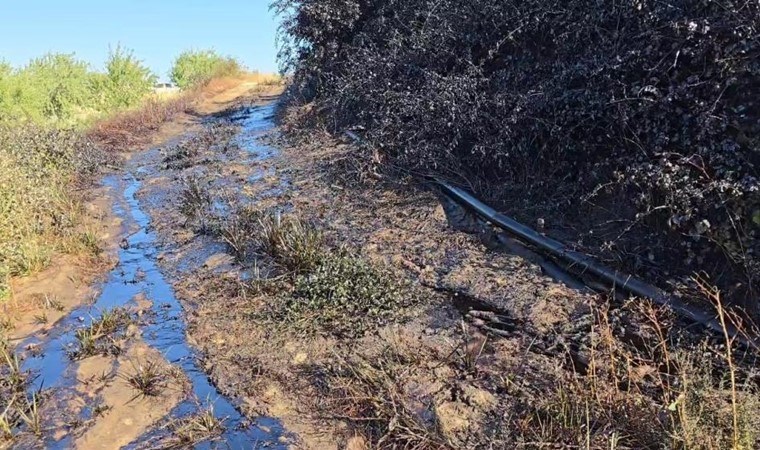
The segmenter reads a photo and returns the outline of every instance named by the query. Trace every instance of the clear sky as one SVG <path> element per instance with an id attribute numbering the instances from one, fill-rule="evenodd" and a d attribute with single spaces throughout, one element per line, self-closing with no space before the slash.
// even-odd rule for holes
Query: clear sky
<path id="1" fill-rule="evenodd" d="M 222 54 L 236 57 L 251 69 L 270 72 L 277 70 L 275 40 L 278 21 L 268 9 L 269 0 L 40 0 L 0 0 L 0 57 L 15 66 L 24 65 L 29 59 L 51 52 L 74 53 L 97 69 L 102 68 L 110 46 L 121 45 L 130 49 L 164 80 L 174 58 L 183 50 L 212 48 Z"/>

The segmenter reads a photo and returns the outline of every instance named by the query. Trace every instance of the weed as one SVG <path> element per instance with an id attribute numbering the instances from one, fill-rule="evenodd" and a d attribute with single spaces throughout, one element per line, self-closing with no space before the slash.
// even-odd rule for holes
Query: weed
<path id="1" fill-rule="evenodd" d="M 99 404 L 93 408 L 93 410 L 92 414 L 95 418 L 103 416 L 111 409 L 111 407 L 105 404 Z"/>
<path id="2" fill-rule="evenodd" d="M 132 373 L 119 375 L 138 393 L 131 399 L 133 400 L 141 396 L 150 397 L 156 397 L 160 395 L 166 387 L 166 375 L 160 364 L 154 361 L 148 361 L 144 363 L 131 363 L 132 367 Z"/>
<path id="3" fill-rule="evenodd" d="M 323 258 L 324 252 L 322 234 L 312 226 L 293 216 L 283 216 L 277 211 L 263 214 L 260 220 L 260 231 L 259 244 L 262 250 L 273 258 L 283 268 L 296 274 L 306 273 L 315 269 Z"/>
<path id="4" fill-rule="evenodd" d="M 185 186 L 180 195 L 180 203 L 179 210 L 186 218 L 186 224 L 192 224 L 196 230 L 201 233 L 206 233 L 213 230 L 214 217 L 212 211 L 212 199 L 207 187 L 198 177 L 188 177 L 184 182 Z"/>
<path id="5" fill-rule="evenodd" d="M 79 237 L 78 242 L 83 250 L 87 253 L 96 256 L 101 254 L 103 250 L 101 247 L 99 238 L 97 236 L 93 231 L 88 230 L 83 232 L 79 233 Z"/>
<path id="6" fill-rule="evenodd" d="M 468 373 L 476 373 L 479 359 L 480 359 L 487 342 L 487 338 L 477 339 L 473 339 L 468 331 L 466 323 L 462 320 L 461 325 L 461 339 L 458 345 L 456 345 L 452 353 L 456 358 L 457 366 Z"/>
<path id="7" fill-rule="evenodd" d="M 44 313 L 34 315 L 34 320 L 35 324 L 40 324 L 38 325 L 46 324 L 50 321 L 49 320 L 46 313 L 42 312 Z"/>
<path id="8" fill-rule="evenodd" d="M 26 384 L 26 374 L 22 371 L 20 362 L 18 356 L 9 346 L 9 344 L 2 342 L 0 345 L 0 368 L 2 376 L 2 380 L 1 384 L 3 388 L 7 389 L 14 393 L 23 392 Z"/>
<path id="9" fill-rule="evenodd" d="M 19 409 L 18 412 L 23 422 L 31 432 L 38 436 L 42 435 L 42 421 L 39 408 L 40 400 L 40 391 L 32 394 L 31 399 L 27 399 L 25 408 Z"/>
<path id="10" fill-rule="evenodd" d="M 74 334 L 75 340 L 74 347 L 66 349 L 71 360 L 78 360 L 99 354 L 119 354 L 121 350 L 116 341 L 114 334 L 124 329 L 133 322 L 132 317 L 128 311 L 122 308 L 116 308 L 102 312 L 100 318 L 93 320 L 90 325 L 76 330 Z"/>
<path id="11" fill-rule="evenodd" d="M 359 357 L 349 359 L 338 357 L 338 364 L 329 366 L 326 373 L 327 389 L 331 397 L 324 406 L 329 414 L 347 421 L 362 431 L 374 448 L 443 449 L 450 448 L 433 423 L 426 422 L 405 400 L 404 385 L 409 367 L 404 362 L 404 357 L 389 349 L 377 357 L 370 359 Z"/>
<path id="12" fill-rule="evenodd" d="M 400 309 L 410 305 L 415 299 L 415 293 L 387 269 L 372 265 L 358 258 L 346 255 L 325 255 L 312 272 L 300 275 L 296 279 L 292 295 L 284 296 L 275 304 L 276 312 L 283 319 L 295 326 L 305 329 L 328 331 L 337 335 L 360 336 L 369 330 L 386 323 L 400 314 Z"/>
<path id="13" fill-rule="evenodd" d="M 60 302 L 56 296 L 48 294 L 37 296 L 35 297 L 38 302 L 40 307 L 46 309 L 52 309 L 59 312 L 65 309 L 64 305 Z"/>
<path id="14" fill-rule="evenodd" d="M 246 262 L 256 249 L 256 234 L 260 222 L 261 212 L 253 208 L 247 206 L 238 208 L 231 214 L 221 221 L 219 231 L 220 237 L 224 240 L 228 247 L 230 252 L 238 262 Z"/>

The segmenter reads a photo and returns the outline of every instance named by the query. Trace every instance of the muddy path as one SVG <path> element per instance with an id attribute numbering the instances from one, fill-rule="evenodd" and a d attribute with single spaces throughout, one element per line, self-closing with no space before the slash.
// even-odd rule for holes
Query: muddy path
<path id="1" fill-rule="evenodd" d="M 144 195 L 166 172 L 162 169 L 163 149 L 189 139 L 220 121 L 238 123 L 231 132 L 241 147 L 254 147 L 261 122 L 261 108 L 243 107 L 236 116 L 221 119 L 213 113 L 248 92 L 242 88 L 205 107 L 206 113 L 183 124 L 168 124 L 169 135 L 186 130 L 168 141 L 132 155 L 120 172 L 105 177 L 98 191 L 100 203 L 111 206 L 117 231 L 108 236 L 115 262 L 103 282 L 85 290 L 90 297 L 79 296 L 80 305 L 68 311 L 61 307 L 57 318 L 47 327 L 22 331 L 17 336 L 16 348 L 20 353 L 21 370 L 31 375 L 30 398 L 40 399 L 39 426 L 35 431 L 21 430 L 15 448 L 80 448 L 84 449 L 193 447 L 198 448 L 284 448 L 290 437 L 278 420 L 263 416 L 246 416 L 240 412 L 239 403 L 220 392 L 207 375 L 200 356 L 188 341 L 183 309 L 171 285 L 178 273 L 159 266 L 166 253 L 166 244 L 157 237 L 150 212 L 175 204 L 176 198 L 169 189 L 160 194 Z M 207 248 L 202 245 L 192 256 L 197 259 Z"/>

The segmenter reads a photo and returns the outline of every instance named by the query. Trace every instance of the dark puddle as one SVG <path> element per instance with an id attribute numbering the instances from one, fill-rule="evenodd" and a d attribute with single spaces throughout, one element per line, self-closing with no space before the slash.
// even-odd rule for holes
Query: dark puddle
<path id="1" fill-rule="evenodd" d="M 137 178 L 130 173 L 121 179 L 113 176 L 107 178 L 104 183 L 118 192 L 123 192 L 124 203 L 114 205 L 114 211 L 135 231 L 127 239 L 127 244 L 119 252 L 119 264 L 113 269 L 94 303 L 75 310 L 65 318 L 43 339 L 32 338 L 22 343 L 21 349 L 34 345 L 36 357 L 27 357 L 22 365 L 36 376 L 32 389 L 52 389 L 53 400 L 61 401 L 74 391 L 76 384 L 76 365 L 69 360 L 67 349 L 73 345 L 77 329 L 92 322 L 103 311 L 118 307 L 135 305 L 134 298 L 140 294 L 152 301 L 154 320 L 143 326 L 143 339 L 148 345 L 162 353 L 167 360 L 181 368 L 192 384 L 192 394 L 174 409 L 166 420 L 176 419 L 197 413 L 211 405 L 216 417 L 223 420 L 226 431 L 218 440 L 199 444 L 196 448 L 214 448 L 247 449 L 259 447 L 283 448 L 280 439 L 287 437 L 281 425 L 276 419 L 261 417 L 248 420 L 237 409 L 232 401 L 222 396 L 198 365 L 197 356 L 187 342 L 181 306 L 172 288 L 157 265 L 158 245 L 150 224 L 152 218 L 142 210 L 137 194 L 142 185 L 139 180 L 150 176 L 152 170 L 143 166 L 133 170 Z M 237 138 L 241 146 L 250 152 L 255 159 L 270 157 L 275 150 L 258 143 L 258 138 L 273 126 L 271 119 L 274 106 L 256 108 L 247 108 L 226 119 L 241 124 L 242 130 Z M 160 428 L 145 434 L 126 448 L 139 448 L 142 444 L 160 439 L 164 431 Z M 44 442 L 45 448 L 71 448 L 71 435 L 56 441 L 50 438 Z"/>

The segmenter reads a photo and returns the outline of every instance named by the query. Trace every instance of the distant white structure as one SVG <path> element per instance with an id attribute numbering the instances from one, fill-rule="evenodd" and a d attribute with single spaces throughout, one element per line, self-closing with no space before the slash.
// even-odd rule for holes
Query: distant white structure
<path id="1" fill-rule="evenodd" d="M 175 85 L 171 83 L 158 83 L 153 87 L 154 93 L 161 95 L 177 93 L 181 89 Z"/>

